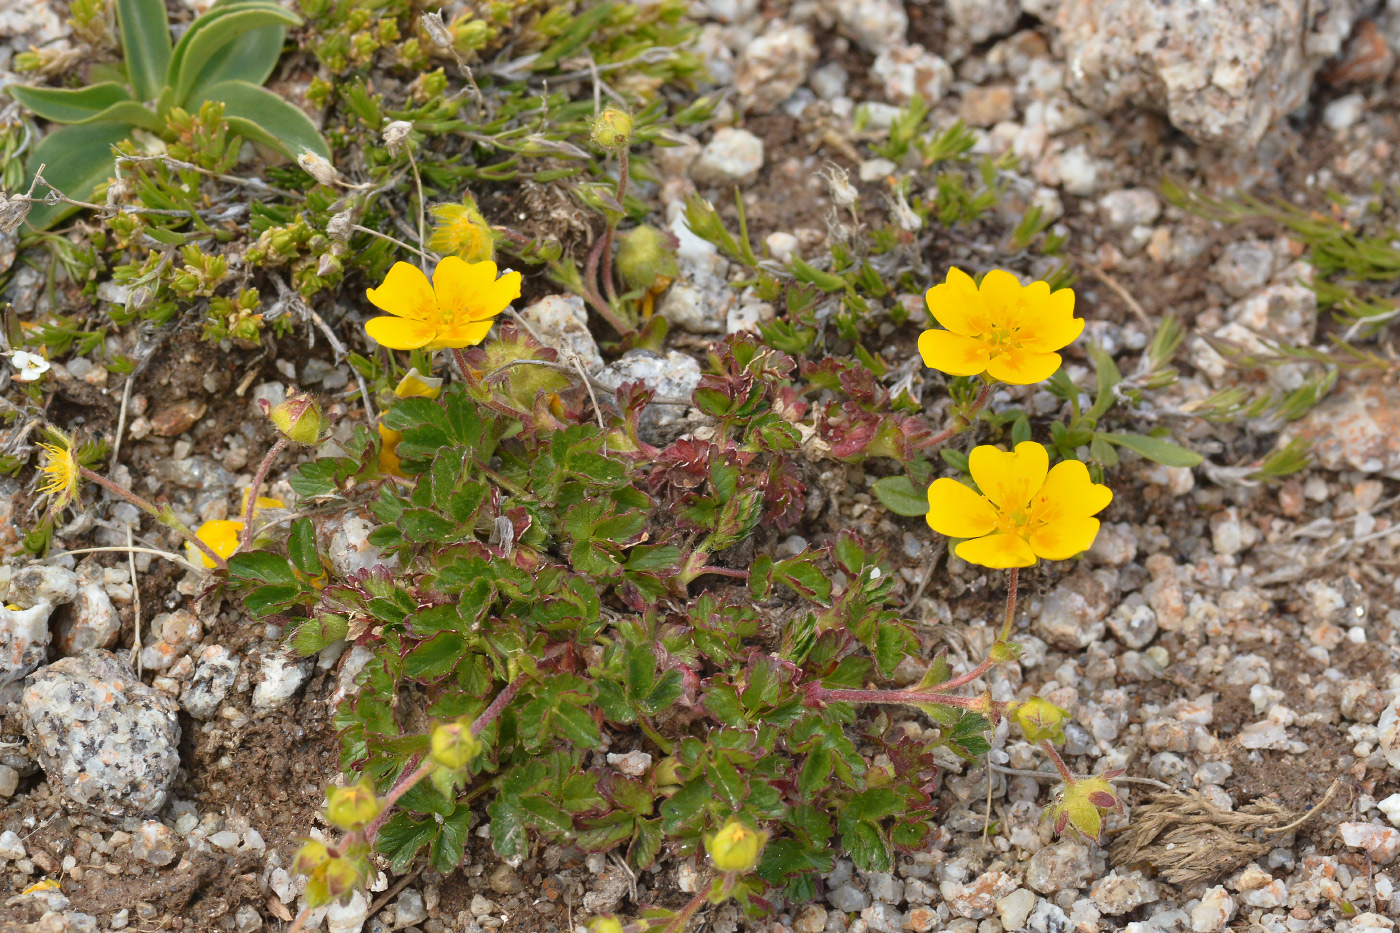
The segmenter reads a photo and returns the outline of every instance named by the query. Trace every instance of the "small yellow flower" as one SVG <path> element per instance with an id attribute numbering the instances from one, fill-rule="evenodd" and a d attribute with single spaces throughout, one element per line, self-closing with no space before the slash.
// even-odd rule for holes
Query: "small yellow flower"
<path id="1" fill-rule="evenodd" d="M 443 379 L 421 375 L 414 367 L 400 381 L 394 392 L 395 396 L 399 398 L 420 397 L 434 399 L 440 394 Z M 401 461 L 397 454 L 397 447 L 403 433 L 387 427 L 381 422 L 377 426 L 382 442 L 379 460 L 380 472 L 406 478 L 401 468 Z"/>
<path id="2" fill-rule="evenodd" d="M 1000 269 L 987 272 L 979 287 L 966 272 L 951 267 L 945 282 L 930 289 L 926 296 L 927 307 L 944 330 L 930 329 L 919 337 L 919 351 L 927 366 L 955 376 L 985 375 L 1005 383 L 1022 385 L 1039 382 L 1052 376 L 1062 363 L 1058 351 L 1074 341 L 1083 330 L 1084 321 L 1073 317 L 1075 296 L 1070 288 L 1051 292 L 1048 283 L 1039 280 L 1024 288 L 1013 274 Z"/>
<path id="3" fill-rule="evenodd" d="M 757 864 L 769 834 L 765 832 L 752 829 L 735 817 L 731 817 L 716 833 L 704 837 L 704 845 L 716 869 L 722 872 L 746 872 L 752 870 Z"/>
<path id="4" fill-rule="evenodd" d="M 1010 715 L 1021 728 L 1027 740 L 1034 742 L 1045 740 L 1065 742 L 1063 724 L 1068 721 L 1069 715 L 1067 711 L 1040 697 L 1033 697 L 1015 706 Z"/>
<path id="5" fill-rule="evenodd" d="M 366 293 L 372 304 L 391 315 L 372 318 L 364 325 L 371 339 L 383 346 L 398 350 L 460 348 L 480 343 L 488 333 L 495 317 L 520 295 L 521 277 L 520 272 L 510 272 L 497 279 L 497 265 L 492 261 L 469 263 L 456 256 L 447 256 L 438 263 L 431 281 L 416 267 L 404 262 L 395 263 L 378 289 L 368 289 Z"/>
<path id="6" fill-rule="evenodd" d="M 488 261 L 494 258 L 495 234 L 470 195 L 465 195 L 462 203 L 437 205 L 429 209 L 434 221 L 427 247 L 440 254 L 457 256 L 469 263 Z"/>
<path id="7" fill-rule="evenodd" d="M 352 830 L 361 828 L 373 821 L 381 811 L 381 806 L 372 786 L 367 779 L 357 784 L 344 787 L 328 787 L 326 793 L 327 800 L 326 815 L 328 821 L 341 829 Z"/>
<path id="8" fill-rule="evenodd" d="M 196 531 L 196 537 L 222 558 L 226 560 L 233 555 L 237 548 L 244 523 L 240 521 L 230 520 L 211 520 L 203 523 Z M 186 553 L 189 561 L 211 570 L 217 566 L 211 559 L 192 543 L 186 543 Z"/>
<path id="9" fill-rule="evenodd" d="M 52 496 L 51 508 L 56 512 L 76 500 L 81 476 L 73 439 L 53 430 L 59 444 L 40 443 L 44 461 L 40 469 L 45 475 L 38 491 Z"/>
<path id="10" fill-rule="evenodd" d="M 446 768 L 456 771 L 464 768 L 482 752 L 483 746 L 481 742 L 471 731 L 470 721 L 463 719 L 455 722 L 442 724 L 435 727 L 431 735 L 431 756 L 434 761 Z"/>
<path id="11" fill-rule="evenodd" d="M 1032 566 L 1038 558 L 1063 561 L 1091 547 L 1100 525 L 1094 516 L 1112 501 L 1112 492 L 1107 486 L 1093 483 L 1083 462 L 1068 460 L 1048 470 L 1048 453 L 1041 444 L 1022 441 L 1011 454 L 989 445 L 977 446 L 969 457 L 971 474 L 981 493 L 951 478 L 939 478 L 928 488 L 929 508 L 927 520 L 932 530 L 950 537 L 967 539 L 955 548 L 956 556 L 971 563 L 998 569 Z"/>
<path id="12" fill-rule="evenodd" d="M 1122 803 L 1110 779 L 1122 773 L 1118 771 L 1109 771 L 1097 776 L 1079 779 L 1057 791 L 1051 804 L 1045 808 L 1041 819 L 1050 821 L 1056 834 L 1061 835 L 1068 829 L 1087 839 L 1096 841 L 1101 837 L 1103 818 L 1109 810 L 1122 810 Z"/>

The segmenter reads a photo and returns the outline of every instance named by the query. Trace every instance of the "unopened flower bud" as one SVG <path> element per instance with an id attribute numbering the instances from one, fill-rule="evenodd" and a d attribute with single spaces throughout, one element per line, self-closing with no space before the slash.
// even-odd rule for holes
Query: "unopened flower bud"
<path id="1" fill-rule="evenodd" d="M 675 253 L 678 242 L 674 236 L 649 225 L 644 225 L 633 229 L 621 238 L 615 265 L 629 288 L 655 292 L 663 291 L 679 274 Z"/>
<path id="2" fill-rule="evenodd" d="M 821 176 L 826 182 L 833 201 L 838 207 L 848 208 L 855 204 L 858 199 L 858 192 L 849 182 L 849 177 L 845 170 L 831 163 L 827 167 L 827 171 Z"/>
<path id="3" fill-rule="evenodd" d="M 330 238 L 339 242 L 347 242 L 353 231 L 354 219 L 352 211 L 348 209 L 332 216 L 327 224 L 327 234 Z"/>
<path id="4" fill-rule="evenodd" d="M 382 135 L 384 143 L 391 154 L 397 155 L 404 147 L 409 138 L 412 128 L 412 124 L 406 121 L 399 120 L 389 123 L 384 129 Z"/>
<path id="5" fill-rule="evenodd" d="M 379 815 L 381 808 L 378 798 L 368 781 L 363 781 L 358 784 L 346 787 L 328 787 L 327 793 L 326 817 L 330 823 L 346 831 L 359 829 L 370 823 Z"/>
<path id="6" fill-rule="evenodd" d="M 323 843 L 316 840 L 308 840 L 301 846 L 296 855 L 293 865 L 295 871 L 302 874 L 310 874 L 318 868 L 328 862 L 332 857 L 327 847 Z"/>
<path id="7" fill-rule="evenodd" d="M 339 259 L 331 253 L 325 253 L 319 258 L 316 273 L 317 277 L 324 278 L 339 273 L 342 269 L 342 265 Z"/>
<path id="8" fill-rule="evenodd" d="M 127 189 L 126 185 L 122 180 L 118 179 L 113 181 L 107 188 L 106 193 L 106 205 L 110 207 L 118 206 Z"/>
<path id="9" fill-rule="evenodd" d="M 623 933 L 624 928 L 621 922 L 616 918 L 612 916 L 600 916 L 595 917 L 588 921 L 587 926 L 588 933 Z"/>
<path id="10" fill-rule="evenodd" d="M 425 13 L 419 20 L 425 32 L 434 44 L 443 49 L 449 49 L 453 43 L 452 37 L 443 20 L 440 11 Z"/>
<path id="11" fill-rule="evenodd" d="M 433 731 L 431 738 L 431 757 L 437 763 L 452 770 L 459 770 L 465 767 L 481 753 L 483 747 L 478 738 L 472 734 L 469 723 L 460 720 L 456 722 L 438 725 Z"/>
<path id="12" fill-rule="evenodd" d="M 149 287 L 142 285 L 132 289 L 127 298 L 126 307 L 128 311 L 139 311 L 150 305 L 154 297 L 154 293 Z"/>
<path id="13" fill-rule="evenodd" d="M 627 113 L 614 107 L 608 107 L 601 112 L 594 121 L 592 129 L 592 138 L 595 144 L 604 149 L 621 149 L 627 145 L 633 126 L 633 120 Z"/>
<path id="14" fill-rule="evenodd" d="M 326 158 L 304 148 L 297 157 L 298 164 L 320 184 L 330 186 L 335 185 L 338 180 L 338 172 Z"/>
<path id="15" fill-rule="evenodd" d="M 1014 708 L 1011 715 L 1020 727 L 1028 741 L 1037 742 L 1048 739 L 1057 742 L 1064 742 L 1063 724 L 1068 720 L 1068 712 L 1047 700 L 1039 697 L 1032 697 Z"/>
<path id="16" fill-rule="evenodd" d="M 715 833 L 704 837 L 704 844 L 716 869 L 722 872 L 748 872 L 756 866 L 769 834 L 748 827 L 736 817 L 732 817 Z"/>
<path id="17" fill-rule="evenodd" d="M 329 428 L 329 421 L 321 407 L 312 395 L 291 390 L 286 400 L 274 408 L 264 399 L 258 400 L 260 405 L 282 437 L 296 445 L 309 446 L 317 444 Z"/>

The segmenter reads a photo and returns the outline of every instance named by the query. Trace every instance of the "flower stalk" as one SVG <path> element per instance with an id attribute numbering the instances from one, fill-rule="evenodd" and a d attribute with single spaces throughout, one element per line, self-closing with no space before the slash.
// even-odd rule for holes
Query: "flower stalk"
<path id="1" fill-rule="evenodd" d="M 251 546 L 253 537 L 253 525 L 259 492 L 276 457 L 288 446 L 288 441 L 280 436 L 265 456 L 254 478 L 248 495 L 243 518 L 243 526 L 237 551 L 247 550 Z"/>
<path id="2" fill-rule="evenodd" d="M 187 526 L 177 518 L 169 508 L 161 508 L 120 485 L 86 467 L 79 467 L 79 474 L 83 479 L 88 480 L 110 491 L 136 506 L 159 522 L 182 536 L 202 553 L 220 569 L 227 570 L 227 562 L 216 553 Z"/>

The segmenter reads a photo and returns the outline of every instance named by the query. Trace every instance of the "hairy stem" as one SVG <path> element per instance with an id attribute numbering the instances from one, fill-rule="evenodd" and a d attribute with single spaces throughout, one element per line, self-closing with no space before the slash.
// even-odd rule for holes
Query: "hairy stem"
<path id="1" fill-rule="evenodd" d="M 602 279 L 604 288 L 609 301 L 617 301 L 617 296 L 612 271 L 612 244 L 616 228 L 621 219 L 620 215 L 618 218 L 609 218 L 603 241 L 602 256 Z M 619 151 L 619 175 L 615 198 L 625 211 L 625 197 L 627 192 L 629 177 L 628 148 L 624 145 Z"/>
<path id="2" fill-rule="evenodd" d="M 79 467 L 79 472 L 82 477 L 112 492 L 138 507 L 161 523 L 175 531 L 198 549 L 220 569 L 227 569 L 227 562 L 215 552 L 190 529 L 176 518 L 169 509 L 162 510 L 147 500 L 103 476 L 85 467 Z"/>
<path id="3" fill-rule="evenodd" d="M 991 383 L 985 383 L 968 409 L 957 416 L 951 425 L 928 439 L 920 446 L 929 447 L 943 443 L 972 423 L 972 418 L 983 406 L 989 396 L 992 387 Z"/>
<path id="4" fill-rule="evenodd" d="M 589 252 L 585 264 L 583 283 L 586 299 L 613 328 L 620 336 L 631 333 L 632 329 L 624 324 L 597 292 L 598 268 L 603 249 L 607 242 L 607 237 L 596 242 Z"/>
<path id="5" fill-rule="evenodd" d="M 999 640 L 1004 642 L 1009 639 L 1015 618 L 1015 613 L 1018 589 L 1019 568 L 1012 567 L 1009 573 L 1008 589 L 1005 616 Z"/>
<path id="6" fill-rule="evenodd" d="M 1055 747 L 1047 738 L 1040 742 L 1042 748 L 1060 773 L 1066 785 L 1072 785 L 1077 781 Z"/>
<path id="7" fill-rule="evenodd" d="M 243 518 L 244 526 L 240 534 L 239 551 L 250 548 L 253 538 L 253 525 L 258 495 L 273 461 L 288 444 L 287 439 L 279 437 L 261 463 L 250 488 Z"/>

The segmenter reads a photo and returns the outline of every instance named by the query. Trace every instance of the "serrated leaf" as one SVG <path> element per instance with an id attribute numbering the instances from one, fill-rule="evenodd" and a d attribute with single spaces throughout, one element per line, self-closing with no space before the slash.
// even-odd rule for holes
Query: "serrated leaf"
<path id="1" fill-rule="evenodd" d="M 1167 466 L 1188 468 L 1198 466 L 1204 459 L 1201 454 L 1164 439 L 1131 433 L 1097 433 L 1095 436 L 1115 445 L 1129 449 L 1150 460 Z"/>
<path id="2" fill-rule="evenodd" d="M 236 554 L 230 558 L 228 563 L 231 576 L 244 580 L 277 584 L 294 584 L 297 579 L 287 558 L 267 551 L 255 551 Z"/>
<path id="3" fill-rule="evenodd" d="M 376 850 L 387 858 L 395 872 L 402 872 L 411 862 L 421 848 L 431 843 L 438 831 L 436 823 L 433 819 L 415 820 L 403 811 L 395 814 L 381 826 L 374 841 Z"/>
<path id="4" fill-rule="evenodd" d="M 294 160 L 303 149 L 330 159 L 330 150 L 312 121 L 302 110 L 262 87 L 244 81 L 230 80 L 211 85 L 204 89 L 204 98 L 225 103 L 225 116 L 231 130 L 253 142 L 268 146 Z"/>
<path id="5" fill-rule="evenodd" d="M 116 0 L 116 15 L 124 59 L 137 101 L 155 101 L 165 86 L 171 51 L 171 36 L 164 0 Z"/>

